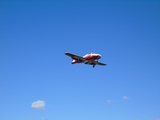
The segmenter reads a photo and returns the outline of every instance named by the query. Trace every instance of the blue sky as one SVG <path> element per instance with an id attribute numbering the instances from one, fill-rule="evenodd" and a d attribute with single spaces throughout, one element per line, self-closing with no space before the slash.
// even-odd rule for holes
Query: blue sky
<path id="1" fill-rule="evenodd" d="M 69 1 L 10 1 L 1 0 L 0 3 L 0 90 L 0 119 L 7 120 L 15 119 L 16 120 L 96 120 L 160 120 L 160 30 L 160 2 L 158 1 L 114 1 Z M 82 56 L 90 52 L 100 53 L 103 57 L 98 61 L 107 63 L 107 67 L 96 66 L 93 70 L 92 66 L 81 64 L 71 65 L 71 59 L 63 54 L 69 52 Z"/>

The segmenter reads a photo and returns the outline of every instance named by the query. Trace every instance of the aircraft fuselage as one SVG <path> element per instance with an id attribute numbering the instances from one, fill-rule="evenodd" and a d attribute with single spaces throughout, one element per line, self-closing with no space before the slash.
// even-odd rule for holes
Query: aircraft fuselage
<path id="1" fill-rule="evenodd" d="M 89 64 L 93 65 L 92 62 L 93 60 L 97 60 L 101 58 L 101 55 L 100 54 L 90 53 L 91 54 L 87 54 L 84 56 L 82 57 L 86 60 L 85 61 L 77 60 L 79 59 L 74 59 L 72 60 L 72 64 L 84 62 L 85 64 Z"/>
<path id="2" fill-rule="evenodd" d="M 82 63 L 90 65 L 93 65 L 94 68 L 96 64 L 97 65 L 105 66 L 108 65 L 100 62 L 98 62 L 98 58 L 99 60 L 101 57 L 101 55 L 100 54 L 92 53 L 94 52 L 84 55 L 86 56 L 81 56 L 83 57 L 67 52 L 64 54 L 72 58 L 72 64 L 78 63 Z"/>

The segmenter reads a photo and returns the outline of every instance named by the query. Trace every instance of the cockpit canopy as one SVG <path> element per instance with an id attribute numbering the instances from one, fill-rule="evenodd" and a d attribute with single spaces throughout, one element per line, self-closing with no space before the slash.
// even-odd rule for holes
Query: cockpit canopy
<path id="1" fill-rule="evenodd" d="M 87 54 L 84 56 L 88 56 L 96 53 L 93 52 L 91 52 Z"/>
<path id="2" fill-rule="evenodd" d="M 85 55 L 87 55 L 96 54 L 92 52 L 89 53 Z"/>
<path id="3" fill-rule="evenodd" d="M 90 52 L 92 53 L 88 53 L 91 54 L 96 54 L 94 52 Z"/>

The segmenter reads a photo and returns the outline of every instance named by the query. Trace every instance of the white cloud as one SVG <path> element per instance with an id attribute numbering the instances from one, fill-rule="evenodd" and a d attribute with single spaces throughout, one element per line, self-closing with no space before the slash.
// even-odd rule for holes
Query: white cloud
<path id="1" fill-rule="evenodd" d="M 111 100 L 107 100 L 107 103 L 111 103 L 113 101 Z"/>
<path id="2" fill-rule="evenodd" d="M 34 102 L 33 102 L 31 106 L 32 108 L 37 109 L 45 109 L 45 101 L 39 100 Z"/>
<path id="3" fill-rule="evenodd" d="M 149 120 L 160 120 L 160 118 L 154 118 L 156 119 L 152 118 Z"/>
<path id="4" fill-rule="evenodd" d="M 125 100 L 130 98 L 126 96 L 123 96 L 124 101 Z"/>

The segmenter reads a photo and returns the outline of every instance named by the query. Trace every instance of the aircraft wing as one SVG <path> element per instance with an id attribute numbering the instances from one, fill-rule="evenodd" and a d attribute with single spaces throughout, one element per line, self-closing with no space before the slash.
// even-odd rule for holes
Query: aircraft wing
<path id="1" fill-rule="evenodd" d="M 76 59 L 81 61 L 85 61 L 86 60 L 82 57 L 68 52 L 66 52 L 65 55 L 66 55 L 72 58 L 72 59 Z"/>
<path id="2" fill-rule="evenodd" d="M 93 63 L 99 65 L 104 66 L 108 65 L 97 61 L 94 61 Z"/>

